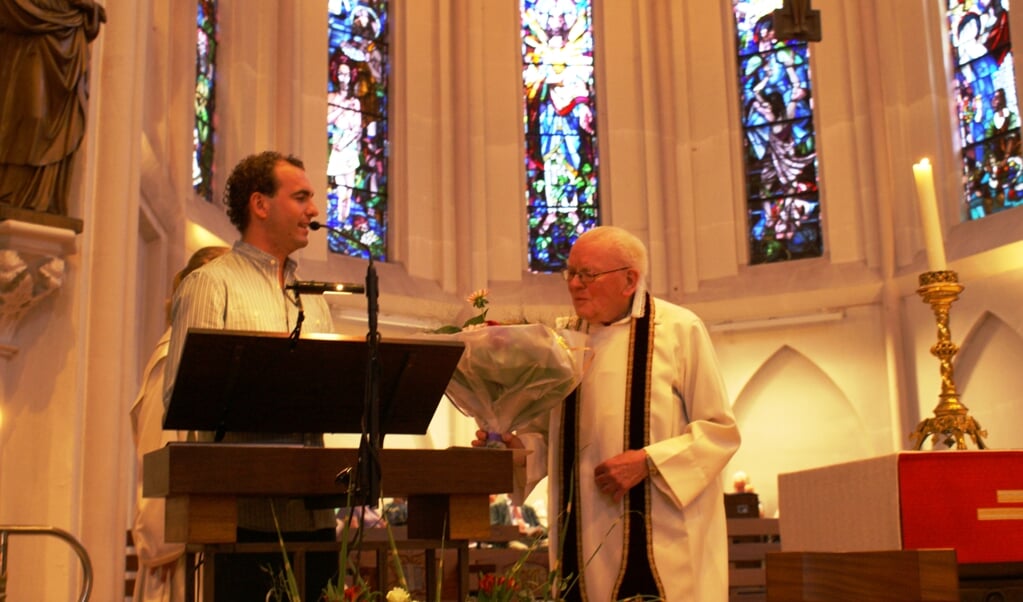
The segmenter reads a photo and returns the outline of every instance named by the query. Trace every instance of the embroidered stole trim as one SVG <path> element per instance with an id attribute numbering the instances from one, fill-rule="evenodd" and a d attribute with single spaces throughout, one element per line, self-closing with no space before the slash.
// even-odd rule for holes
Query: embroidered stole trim
<path id="1" fill-rule="evenodd" d="M 557 587 L 568 584 L 572 587 L 555 598 L 567 602 L 578 602 L 584 600 L 581 590 L 582 585 L 579 554 L 582 544 L 581 532 L 578 528 L 577 514 L 573 496 L 578 490 L 578 473 L 575 460 L 577 456 L 577 418 L 579 397 L 578 388 L 565 399 L 562 419 L 559 455 L 561 472 L 560 509 L 559 521 L 561 529 L 559 540 L 559 563 Z"/>
<path id="2" fill-rule="evenodd" d="M 624 500 L 623 525 L 623 557 L 612 599 L 618 600 L 638 598 L 649 599 L 664 599 L 664 590 L 654 570 L 651 515 L 651 482 L 649 478 L 631 488 Z M 637 450 L 649 445 L 650 400 L 650 382 L 653 363 L 654 341 L 654 313 L 650 295 L 646 294 L 644 315 L 633 320 L 631 329 L 627 384 L 628 397 L 625 409 L 625 434 L 624 449 Z"/>

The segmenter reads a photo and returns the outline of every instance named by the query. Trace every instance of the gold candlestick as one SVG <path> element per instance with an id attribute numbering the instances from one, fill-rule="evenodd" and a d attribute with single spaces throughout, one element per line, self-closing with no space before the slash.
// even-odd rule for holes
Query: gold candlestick
<path id="1" fill-rule="evenodd" d="M 923 420 L 910 435 L 916 450 L 920 450 L 926 438 L 931 435 L 943 435 L 946 446 L 951 447 L 954 442 L 957 449 L 967 449 L 964 435 L 970 435 L 978 449 L 986 449 L 983 439 L 987 434 L 968 413 L 968 408 L 960 402 L 954 381 L 954 370 L 952 361 L 959 348 L 951 340 L 949 325 L 949 309 L 964 287 L 958 283 L 956 272 L 949 270 L 923 272 L 920 276 L 918 293 L 933 310 L 937 324 L 938 341 L 929 351 L 940 360 L 941 387 L 940 400 L 934 411 L 934 417 Z"/>

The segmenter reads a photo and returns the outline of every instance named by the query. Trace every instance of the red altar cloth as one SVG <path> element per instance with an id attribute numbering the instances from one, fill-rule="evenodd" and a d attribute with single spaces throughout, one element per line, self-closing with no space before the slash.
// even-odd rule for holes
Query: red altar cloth
<path id="1" fill-rule="evenodd" d="M 1023 561 L 1023 452 L 986 450 L 938 452 L 899 455 L 899 492 L 901 504 L 903 548 L 908 549 L 955 547 L 959 563 Z"/>

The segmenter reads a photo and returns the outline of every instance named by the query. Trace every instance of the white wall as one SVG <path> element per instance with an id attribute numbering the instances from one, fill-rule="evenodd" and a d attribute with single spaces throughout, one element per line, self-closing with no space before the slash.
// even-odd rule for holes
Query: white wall
<path id="1" fill-rule="evenodd" d="M 1023 277 L 1019 209 L 968 224 L 958 224 L 958 167 L 937 3 L 921 0 L 819 1 L 826 39 L 812 48 L 825 227 L 825 257 L 782 265 L 747 267 L 741 150 L 729 4 L 633 0 L 596 1 L 603 214 L 607 222 L 631 228 L 651 246 L 654 293 L 694 308 L 710 325 L 747 443 L 728 470 L 744 468 L 771 505 L 777 471 L 908 448 L 908 432 L 935 407 L 938 390 L 934 318 L 914 291 L 925 262 L 910 167 L 923 154 L 935 163 L 949 258 L 966 290 L 952 309 L 952 338 L 963 345 L 959 392 L 998 447 L 1021 447 L 1020 413 L 1012 361 L 1021 350 Z M 235 237 L 220 208 L 190 195 L 192 8 L 170 0 L 107 0 L 110 18 L 94 48 L 93 99 L 80 188 L 71 211 L 86 220 L 65 288 L 24 319 L 17 332 L 18 354 L 3 368 L 0 425 L 0 523 L 48 523 L 67 528 L 85 541 L 98 571 L 94 599 L 114 599 L 121 576 L 120 558 L 131 476 L 127 412 L 158 314 L 151 283 L 166 282 L 198 244 L 192 225 L 229 242 Z M 394 321 L 448 322 L 464 309 L 464 295 L 486 285 L 492 289 L 492 316 L 545 318 L 570 311 L 559 276 L 526 274 L 516 1 L 399 0 L 392 3 L 392 262 L 380 266 L 382 314 Z M 313 173 L 324 172 L 323 107 L 326 44 L 318 7 L 303 0 L 223 1 L 217 191 L 230 167 L 244 155 L 270 146 L 302 156 Z M 56 545 L 11 555 L 11 599 L 70 599 L 77 585 L 72 556 Z M 300 253 L 305 277 L 356 282 L 366 270 L 362 261 L 328 255 L 320 242 Z M 462 444 L 472 425 L 445 407 L 427 441 L 401 441 L 401 445 Z M 359 298 L 338 301 L 335 311 L 349 333 L 362 333 Z M 801 323 L 807 317 L 833 314 L 841 319 Z M 759 320 L 796 319 L 786 325 Z M 1018 11 L 1012 27 L 1023 32 Z"/>

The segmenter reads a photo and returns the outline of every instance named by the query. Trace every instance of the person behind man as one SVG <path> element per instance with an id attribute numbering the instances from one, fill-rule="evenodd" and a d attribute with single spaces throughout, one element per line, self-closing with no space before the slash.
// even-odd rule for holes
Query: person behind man
<path id="1" fill-rule="evenodd" d="M 185 278 L 173 298 L 172 325 L 164 401 L 170 401 L 186 335 L 191 328 L 289 333 L 295 328 L 301 306 L 304 316 L 301 334 L 334 332 L 329 307 L 321 296 L 304 296 L 300 301 L 285 287 L 296 280 L 297 263 L 290 255 L 308 245 L 309 223 L 320 213 L 313 201 L 314 191 L 300 159 L 269 151 L 243 158 L 227 178 L 225 197 L 229 218 L 242 235 L 228 254 Z M 335 517 L 332 510 L 309 510 L 299 499 L 272 499 L 285 538 L 297 540 L 334 540 Z M 268 499 L 242 498 L 238 504 L 238 541 L 276 541 L 276 529 Z M 238 577 L 225 599 L 251 599 L 240 589 L 261 582 L 260 562 L 253 566 L 251 559 L 217 556 L 217 599 L 228 584 L 227 571 Z M 323 446 L 321 434 L 226 433 L 225 442 L 294 443 Z M 223 564 L 238 563 L 237 570 L 220 570 Z M 278 553 L 269 559 L 280 561 Z"/>
<path id="2" fill-rule="evenodd" d="M 391 526 L 399 526 L 406 525 L 408 521 L 408 511 L 407 500 L 403 497 L 396 497 L 388 501 L 383 505 L 382 514 L 387 524 Z"/>
<path id="3" fill-rule="evenodd" d="M 132 530 L 132 535 L 140 566 L 136 579 L 133 602 L 183 602 L 185 598 L 185 545 L 180 543 L 166 543 L 164 535 L 165 500 L 161 498 L 146 498 L 142 497 L 143 475 L 143 456 L 147 453 L 161 448 L 170 442 L 183 440 L 183 432 L 163 430 L 163 408 L 164 371 L 170 336 L 169 326 L 157 344 L 144 371 L 141 389 L 130 411 L 133 436 L 136 452 L 136 507 Z M 193 254 L 184 269 L 175 275 L 173 286 L 175 291 L 185 276 L 228 251 L 228 247 L 204 247 Z"/>
<path id="4" fill-rule="evenodd" d="M 546 535 L 546 530 L 541 524 L 535 510 L 529 504 L 517 505 L 507 494 L 490 495 L 490 524 L 495 525 L 516 527 L 521 537 L 511 542 L 491 542 L 490 547 L 518 547 L 525 548 L 535 539 Z"/>
<path id="5" fill-rule="evenodd" d="M 727 600 L 728 575 L 727 546 L 721 472 L 741 443 L 705 325 L 690 311 L 647 294 L 647 250 L 640 240 L 621 228 L 604 226 L 583 233 L 572 247 L 564 274 L 577 317 L 573 325 L 587 333 L 592 359 L 577 390 L 541 424 L 503 437 L 510 447 L 525 447 L 539 452 L 526 456 L 525 494 L 544 476 L 549 475 L 551 507 L 561 511 L 551 513 L 549 534 L 551 555 L 561 554 L 561 574 L 570 587 L 563 599 L 602 601 L 634 598 L 710 602 Z M 479 432 L 473 445 L 482 446 L 487 433 Z M 564 547 L 559 540 L 564 528 Z"/>

